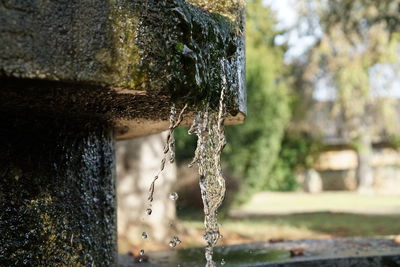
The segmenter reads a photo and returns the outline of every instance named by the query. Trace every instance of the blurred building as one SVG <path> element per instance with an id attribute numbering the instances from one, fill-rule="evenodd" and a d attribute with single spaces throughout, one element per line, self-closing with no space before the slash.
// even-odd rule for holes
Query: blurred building
<path id="1" fill-rule="evenodd" d="M 324 152 L 321 153 L 314 167 L 321 178 L 323 190 L 357 190 L 357 176 L 356 172 L 358 163 L 357 153 L 353 148 L 350 138 L 346 137 L 343 127 L 343 120 L 340 113 L 333 114 L 333 101 L 317 101 L 312 105 L 311 112 L 307 112 L 307 117 L 306 122 L 299 126 L 304 130 L 313 134 L 321 137 L 325 146 Z M 372 143 L 373 143 L 371 164 L 373 169 L 374 185 L 374 191 L 381 193 L 393 193 L 400 194 L 400 151 L 394 147 L 387 129 L 387 122 L 381 118 L 376 114 L 372 114 L 374 124 L 372 136 Z M 394 100 L 397 113 L 390 121 L 400 127 L 400 100 Z"/>

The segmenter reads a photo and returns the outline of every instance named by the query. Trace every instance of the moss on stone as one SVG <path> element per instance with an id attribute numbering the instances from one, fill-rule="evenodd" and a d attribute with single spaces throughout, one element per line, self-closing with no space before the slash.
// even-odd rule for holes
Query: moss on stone
<path id="1" fill-rule="evenodd" d="M 187 0 L 187 1 L 196 6 L 204 9 L 208 11 L 209 12 L 218 14 L 227 17 L 232 21 L 234 21 L 239 22 L 241 18 L 241 13 L 243 10 L 245 6 L 245 1 L 243 0 L 234 0 L 236 1 L 228 0 L 220 0 L 216 1 L 204 0 Z"/>
<path id="2" fill-rule="evenodd" d="M 0 48 L 0 75 L 11 77 L 39 79 L 83 83 L 145 91 L 151 95 L 162 95 L 169 96 L 175 101 L 180 100 L 195 104 L 213 100 L 222 86 L 222 75 L 226 75 L 229 87 L 234 99 L 237 95 L 243 75 L 243 49 L 242 22 L 243 0 L 228 1 L 180 0 L 157 1 L 153 0 L 110 0 L 106 2 L 98 0 L 88 2 L 64 1 L 46 2 L 35 0 L 33 1 L 0 3 L 0 13 L 5 31 L 2 37 L 3 44 Z"/>

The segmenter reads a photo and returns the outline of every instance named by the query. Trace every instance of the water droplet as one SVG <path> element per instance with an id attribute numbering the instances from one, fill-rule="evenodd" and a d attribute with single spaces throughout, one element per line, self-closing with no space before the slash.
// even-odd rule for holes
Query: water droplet
<path id="1" fill-rule="evenodd" d="M 225 263 L 226 263 L 224 259 L 221 260 L 221 265 L 225 265 Z"/>
<path id="2" fill-rule="evenodd" d="M 169 154 L 171 155 L 169 161 L 171 164 L 174 163 L 175 159 L 175 152 L 174 154 L 173 152 Z"/>
<path id="3" fill-rule="evenodd" d="M 147 215 L 151 215 L 152 213 L 152 209 L 148 208 L 147 210 L 146 208 L 146 213 Z"/>
<path id="4" fill-rule="evenodd" d="M 145 232 L 143 232 L 141 236 L 143 240 L 144 239 L 147 239 L 148 238 L 148 234 Z"/>
<path id="5" fill-rule="evenodd" d="M 177 193 L 176 192 L 172 192 L 171 194 L 170 192 L 169 199 L 176 201 L 178 198 L 179 197 Z"/>
<path id="6" fill-rule="evenodd" d="M 144 250 L 142 248 L 140 251 L 140 255 L 143 256 L 144 254 Z"/>
<path id="7" fill-rule="evenodd" d="M 175 245 L 181 244 L 182 241 L 178 238 L 180 237 L 174 236 L 173 241 L 177 244 Z"/>

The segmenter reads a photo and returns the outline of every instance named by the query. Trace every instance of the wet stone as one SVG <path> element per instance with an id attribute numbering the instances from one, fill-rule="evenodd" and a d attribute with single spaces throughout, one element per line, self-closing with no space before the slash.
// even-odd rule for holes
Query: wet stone
<path id="1" fill-rule="evenodd" d="M 114 162 L 113 137 L 124 139 L 159 132 L 167 128 L 167 114 L 173 102 L 179 107 L 189 102 L 192 113 L 198 107 L 217 107 L 221 88 L 227 88 L 227 109 L 234 124 L 243 120 L 245 111 L 244 70 L 244 1 L 232 1 L 238 5 L 214 8 L 214 0 L 205 6 L 203 2 L 179 0 L 157 1 L 150 0 L 136 1 L 127 0 L 109 1 L 0 1 L 0 13 L 2 32 L 2 44 L 0 48 L 0 121 L 2 129 L 0 141 L 0 163 L 0 186 L 0 266 L 116 266 L 115 194 L 113 170 Z M 173 162 L 174 155 L 171 149 L 170 157 Z M 170 148 L 175 145 L 171 139 Z M 226 64 L 218 64 L 222 59 Z"/>
<path id="2" fill-rule="evenodd" d="M 115 194 L 113 169 L 114 163 L 114 152 L 112 131 L 109 123 L 93 118 L 79 118 L 59 115 L 56 119 L 49 114 L 37 113 L 33 111 L 11 112 L 0 109 L 0 122 L 2 126 L 0 142 L 0 162 L 8 164 L 0 164 L 0 266 L 92 266 L 114 266 L 117 260 L 116 255 Z M 14 179 L 17 174 L 19 179 Z"/>
<path id="3" fill-rule="evenodd" d="M 224 58 L 229 60 L 229 82 L 232 98 L 231 104 L 235 107 L 235 112 L 244 111 L 244 36 L 243 32 L 244 0 L 229 1 L 235 4 L 213 9 L 213 1 L 209 1 L 207 7 L 195 1 L 191 4 L 184 0 L 155 1 L 151 0 L 133 1 L 129 0 L 107 1 L 96 0 L 90 1 L 54 1 L 49 3 L 37 0 L 31 1 L 12 1 L 0 2 L 0 13 L 2 28 L 2 46 L 0 46 L 0 74 L 8 77 L 70 82 L 114 88 L 127 89 L 126 92 L 146 92 L 150 95 L 161 95 L 196 103 L 203 101 L 212 101 L 217 94 L 221 84 L 219 60 Z"/>

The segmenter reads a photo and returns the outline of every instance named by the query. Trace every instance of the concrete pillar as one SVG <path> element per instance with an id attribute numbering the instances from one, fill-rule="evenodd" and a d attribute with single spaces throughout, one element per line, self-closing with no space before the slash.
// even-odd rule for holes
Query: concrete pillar
<path id="1" fill-rule="evenodd" d="M 58 114 L 35 113 L 29 110 L 0 113 L 0 266 L 115 266 L 117 257 L 116 238 L 114 155 L 114 141 L 110 125 L 102 120 L 91 118 L 76 118 Z"/>

